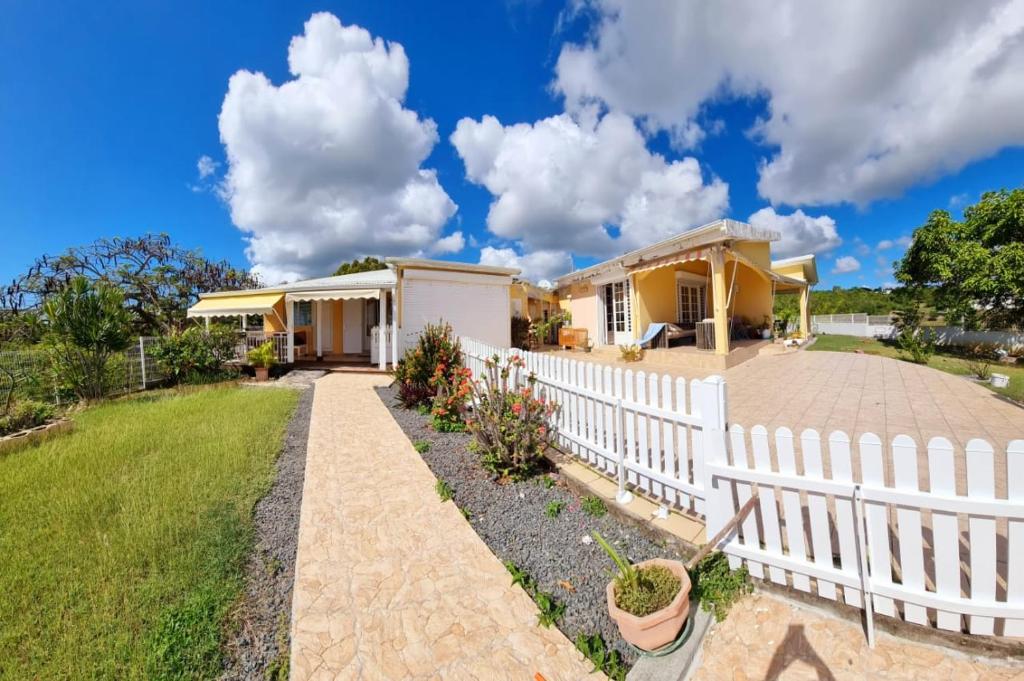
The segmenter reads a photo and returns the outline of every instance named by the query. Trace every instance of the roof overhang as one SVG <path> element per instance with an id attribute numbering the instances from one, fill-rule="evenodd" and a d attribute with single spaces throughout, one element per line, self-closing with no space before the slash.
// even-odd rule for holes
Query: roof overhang
<path id="1" fill-rule="evenodd" d="M 665 240 L 595 265 L 564 275 L 556 280 L 556 285 L 561 287 L 574 282 L 590 279 L 608 270 L 621 269 L 634 270 L 639 267 L 643 267 L 646 263 L 694 249 L 698 249 L 722 242 L 757 241 L 778 241 L 782 235 L 775 231 L 756 228 L 748 224 L 726 219 L 721 219 L 682 233 Z"/>
<path id="2" fill-rule="evenodd" d="M 812 254 L 807 254 L 779 260 L 771 261 L 771 268 L 774 270 L 798 265 L 802 267 L 803 272 L 806 283 L 812 286 L 819 282 L 816 264 L 816 257 Z"/>
<path id="3" fill-rule="evenodd" d="M 517 268 L 500 267 L 467 263 L 416 258 L 406 258 L 390 257 L 385 259 L 386 263 L 400 269 L 425 269 L 502 276 L 514 276 L 520 274 L 521 270 Z"/>
<path id="4" fill-rule="evenodd" d="M 382 289 L 376 288 L 368 289 L 353 289 L 319 290 L 290 292 L 285 295 L 286 301 L 291 302 L 346 300 L 353 299 L 378 299 Z"/>

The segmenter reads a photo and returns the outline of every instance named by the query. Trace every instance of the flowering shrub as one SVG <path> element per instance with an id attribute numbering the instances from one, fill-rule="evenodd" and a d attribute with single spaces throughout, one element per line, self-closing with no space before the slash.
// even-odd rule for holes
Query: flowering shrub
<path id="1" fill-rule="evenodd" d="M 420 335 L 416 347 L 408 349 L 395 368 L 395 376 L 399 391 L 398 400 L 406 409 L 431 404 L 438 390 L 433 379 L 438 365 L 444 365 L 445 371 L 451 373 L 461 368 L 460 344 L 453 336 L 451 325 L 444 323 L 428 324 Z"/>
<path id="2" fill-rule="evenodd" d="M 466 420 L 467 427 L 474 437 L 472 447 L 480 456 L 482 465 L 497 476 L 520 480 L 536 472 L 544 451 L 553 440 L 554 434 L 550 428 L 550 421 L 556 410 L 556 405 L 547 401 L 544 396 L 534 397 L 535 378 L 532 373 L 524 379 L 521 375 L 524 364 L 522 358 L 513 355 L 501 367 L 496 356 L 486 361 L 486 370 L 480 383 L 471 383 L 471 400 L 474 412 L 472 418 Z"/>
<path id="3" fill-rule="evenodd" d="M 467 401 L 472 389 L 472 373 L 467 367 L 460 367 L 453 370 L 443 363 L 437 365 L 431 383 L 436 391 L 431 412 L 433 428 L 439 432 L 463 432 L 466 428 L 464 417 Z"/>

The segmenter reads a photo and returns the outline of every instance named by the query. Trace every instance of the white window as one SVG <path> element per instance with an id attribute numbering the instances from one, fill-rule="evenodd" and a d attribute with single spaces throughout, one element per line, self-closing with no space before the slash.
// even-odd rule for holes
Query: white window
<path id="1" fill-rule="evenodd" d="M 678 302 L 678 321 L 683 324 L 694 324 L 706 318 L 706 287 L 682 284 L 679 287 Z"/>
<path id="2" fill-rule="evenodd" d="M 300 301 L 294 304 L 295 314 L 294 326 L 312 326 L 312 301 Z"/>

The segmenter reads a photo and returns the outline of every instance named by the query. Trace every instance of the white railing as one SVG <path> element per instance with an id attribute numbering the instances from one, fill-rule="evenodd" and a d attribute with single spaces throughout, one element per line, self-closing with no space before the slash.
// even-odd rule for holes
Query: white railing
<path id="1" fill-rule="evenodd" d="M 710 448 L 705 466 L 712 479 L 708 514 L 730 519 L 755 491 L 758 495 L 756 509 L 724 547 L 734 569 L 744 562 L 752 576 L 839 601 L 866 609 L 871 637 L 871 611 L 917 624 L 984 635 L 1024 636 L 1024 440 L 1011 441 L 1006 451 L 1006 469 L 996 469 L 993 446 L 980 439 L 969 440 L 965 450 L 966 495 L 956 493 L 955 448 L 946 438 L 933 438 L 922 457 L 913 438 L 898 434 L 887 448 L 875 434 L 861 435 L 854 459 L 850 439 L 843 432 L 832 432 L 823 450 L 821 436 L 815 430 L 804 430 L 797 443 L 789 428 L 779 428 L 774 435 L 774 457 L 768 431 L 757 425 L 747 435 L 741 426 L 731 426 L 727 445 L 716 454 Z M 1005 476 L 1009 492 L 1007 499 L 995 497 L 995 478 Z M 926 492 L 919 485 L 919 465 L 928 481 Z M 885 470 L 892 470 L 892 484 L 887 483 Z"/>
<path id="2" fill-rule="evenodd" d="M 620 503 L 628 503 L 633 492 L 704 516 L 707 536 L 714 537 L 755 493 L 758 498 L 753 511 L 722 545 L 734 569 L 745 564 L 752 576 L 867 610 L 869 638 L 873 638 L 872 611 L 918 624 L 974 634 L 1024 636 L 1024 440 L 1013 440 L 1006 449 L 1006 465 L 997 469 L 994 448 L 984 440 L 971 439 L 962 454 L 967 486 L 958 494 L 955 473 L 956 448 L 945 438 L 933 438 L 922 453 L 911 437 L 898 434 L 887 448 L 873 433 L 860 436 L 855 453 L 847 434 L 830 433 L 825 447 L 820 433 L 806 429 L 797 440 L 788 428 L 778 428 L 772 439 L 764 427 L 727 426 L 726 385 L 720 377 L 692 381 L 573 360 L 562 356 L 496 348 L 465 337 L 461 341 L 464 363 L 479 377 L 489 357 L 519 355 L 537 379 L 536 389 L 560 406 L 554 422 L 560 447 L 594 469 L 618 481 Z M 996 498 L 996 480 L 1006 480 L 1007 498 Z M 919 467 L 926 482 L 927 492 L 919 486 Z"/>
<path id="3" fill-rule="evenodd" d="M 236 350 L 236 360 L 243 363 L 248 361 L 247 356 L 249 351 L 270 340 L 273 344 L 277 362 L 282 364 L 287 363 L 287 332 L 275 332 L 267 333 L 261 330 L 248 330 L 243 333 Z"/>
<path id="4" fill-rule="evenodd" d="M 379 351 L 380 353 L 379 335 L 380 331 L 378 325 L 371 328 L 370 353 L 370 363 L 374 365 L 379 364 Z M 385 353 L 385 362 L 388 363 L 392 362 L 393 352 L 394 330 L 392 325 L 385 325 L 385 340 L 386 344 Z"/>
<path id="5" fill-rule="evenodd" d="M 701 453 L 705 434 L 709 428 L 725 428 L 725 381 L 716 375 L 704 380 L 692 380 L 604 366 L 541 353 L 496 348 L 475 340 L 462 338 L 461 343 L 465 363 L 477 377 L 484 373 L 486 360 L 496 355 L 503 361 L 512 354 L 522 357 L 527 371 L 537 378 L 537 391 L 544 390 L 548 399 L 560 406 L 554 422 L 560 446 L 577 458 L 618 481 L 621 495 L 630 491 L 644 494 L 663 504 L 699 513 L 703 513 L 705 477 Z"/>

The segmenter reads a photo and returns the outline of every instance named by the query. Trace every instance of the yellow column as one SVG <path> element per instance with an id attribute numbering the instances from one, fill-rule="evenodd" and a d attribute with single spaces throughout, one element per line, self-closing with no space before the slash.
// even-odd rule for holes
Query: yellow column
<path id="1" fill-rule="evenodd" d="M 728 295 L 725 268 L 725 261 L 724 254 L 719 246 L 712 250 L 711 257 L 712 279 L 712 294 L 713 314 L 715 330 L 715 353 L 721 355 L 727 355 L 729 351 L 729 333 L 727 313 L 727 299 Z"/>
<path id="2" fill-rule="evenodd" d="M 809 307 L 809 286 L 805 285 L 800 290 L 800 330 L 804 339 L 809 337 L 810 330 Z"/>

